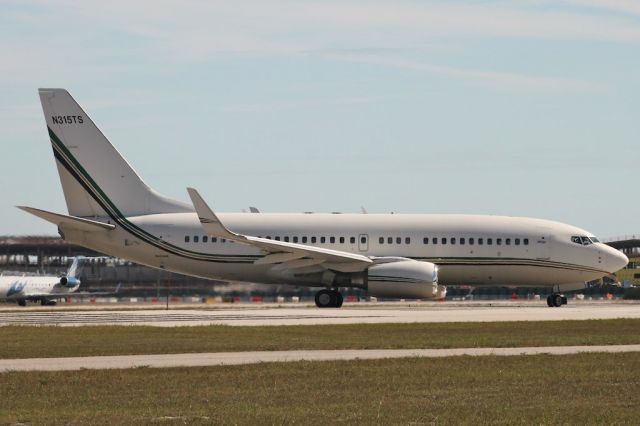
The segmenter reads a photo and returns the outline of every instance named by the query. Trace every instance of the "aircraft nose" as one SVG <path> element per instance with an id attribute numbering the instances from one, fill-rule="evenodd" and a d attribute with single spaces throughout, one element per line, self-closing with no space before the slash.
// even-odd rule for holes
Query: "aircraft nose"
<path id="1" fill-rule="evenodd" d="M 623 268 L 628 264 L 629 260 L 627 256 L 623 253 L 609 246 L 605 246 L 605 250 L 603 250 L 603 258 L 607 272 L 613 273 L 618 271 Z"/>

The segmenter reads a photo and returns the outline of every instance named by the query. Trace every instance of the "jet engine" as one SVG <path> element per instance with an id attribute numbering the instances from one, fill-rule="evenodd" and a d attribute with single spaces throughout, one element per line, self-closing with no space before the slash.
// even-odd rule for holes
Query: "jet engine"
<path id="1" fill-rule="evenodd" d="M 366 288 L 369 294 L 375 296 L 395 298 L 432 299 L 443 296 L 446 292 L 446 288 L 442 286 L 438 286 L 437 266 L 433 263 L 417 261 L 408 259 L 405 260 L 379 264 L 373 266 L 368 269 Z"/>
<path id="2" fill-rule="evenodd" d="M 71 288 L 75 287 L 79 285 L 80 285 L 80 280 L 74 277 L 67 277 L 65 276 L 60 278 L 60 285 L 63 286 Z"/>

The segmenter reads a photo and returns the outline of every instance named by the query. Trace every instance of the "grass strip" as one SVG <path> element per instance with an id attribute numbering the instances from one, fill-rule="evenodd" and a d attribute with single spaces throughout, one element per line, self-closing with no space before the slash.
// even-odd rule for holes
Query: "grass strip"
<path id="1" fill-rule="evenodd" d="M 559 356 L 473 357 L 327 362 L 271 363 L 245 366 L 171 369 L 87 370 L 77 372 L 5 373 L 0 376 L 0 423 L 47 424 L 271 424 L 474 424 L 637 424 L 640 393 L 634 391 L 640 384 L 640 353 L 619 354 L 586 354 Z"/>
<path id="2" fill-rule="evenodd" d="M 0 326 L 0 358 L 21 358 L 175 353 L 310 349 L 399 349 L 477 347 L 511 347 L 534 346 L 632 344 L 640 344 L 640 319 L 621 319 L 615 320 L 516 322 L 381 324 L 363 324 L 310 326 L 253 327 L 207 326 L 165 328 L 144 326 L 35 327 L 31 326 Z"/>

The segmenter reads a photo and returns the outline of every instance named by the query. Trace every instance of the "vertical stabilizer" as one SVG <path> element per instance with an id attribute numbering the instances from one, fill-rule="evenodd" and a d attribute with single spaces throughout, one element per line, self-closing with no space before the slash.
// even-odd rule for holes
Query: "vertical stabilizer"
<path id="1" fill-rule="evenodd" d="M 80 275 L 80 270 L 83 265 L 85 258 L 81 256 L 73 257 L 73 261 L 67 272 L 66 277 L 76 278 Z"/>
<path id="2" fill-rule="evenodd" d="M 161 213 L 193 212 L 191 205 L 162 196 L 146 185 L 133 169 L 102 133 L 66 90 L 62 89 L 38 89 L 68 209 L 70 215 L 81 217 L 132 216 Z"/>

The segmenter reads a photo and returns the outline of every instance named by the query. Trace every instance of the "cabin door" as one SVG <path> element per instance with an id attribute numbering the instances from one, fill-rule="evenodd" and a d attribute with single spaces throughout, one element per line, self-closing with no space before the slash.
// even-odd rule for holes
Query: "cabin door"
<path id="1" fill-rule="evenodd" d="M 542 260 L 546 260 L 550 259 L 551 242 L 550 239 L 550 228 L 544 227 L 537 227 L 537 234 L 533 240 L 535 255 L 536 259 Z"/>

